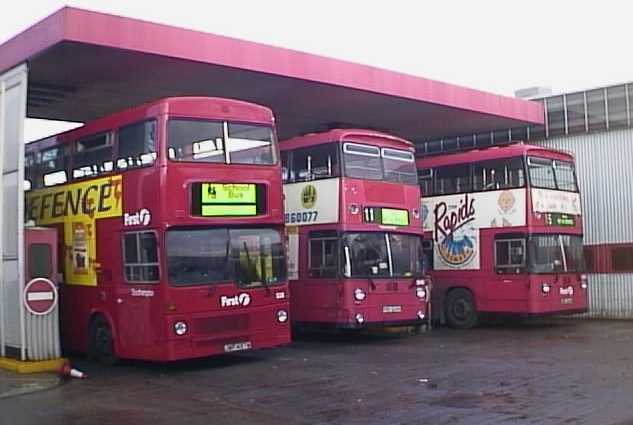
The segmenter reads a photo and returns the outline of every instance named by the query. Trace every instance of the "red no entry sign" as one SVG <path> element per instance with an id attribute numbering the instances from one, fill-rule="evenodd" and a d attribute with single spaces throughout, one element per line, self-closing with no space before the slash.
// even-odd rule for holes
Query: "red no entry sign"
<path id="1" fill-rule="evenodd" d="M 24 290 L 24 303 L 27 309 L 34 315 L 44 315 L 48 314 L 53 310 L 57 303 L 57 290 L 54 284 L 50 280 L 43 278 L 35 278 L 27 284 Z"/>

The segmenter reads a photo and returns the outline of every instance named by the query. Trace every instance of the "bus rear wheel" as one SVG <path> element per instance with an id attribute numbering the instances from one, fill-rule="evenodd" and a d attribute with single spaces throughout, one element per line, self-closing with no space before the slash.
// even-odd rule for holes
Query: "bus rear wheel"
<path id="1" fill-rule="evenodd" d="M 478 322 L 478 314 L 472 293 L 469 290 L 461 288 L 457 288 L 449 292 L 446 299 L 446 318 L 450 327 L 461 329 L 469 329 L 475 327 Z"/>
<path id="2" fill-rule="evenodd" d="M 89 337 L 88 356 L 92 359 L 107 365 L 114 365 L 119 360 L 114 351 L 114 344 L 112 332 L 108 323 L 102 316 L 97 316 L 91 323 L 89 330 Z"/>

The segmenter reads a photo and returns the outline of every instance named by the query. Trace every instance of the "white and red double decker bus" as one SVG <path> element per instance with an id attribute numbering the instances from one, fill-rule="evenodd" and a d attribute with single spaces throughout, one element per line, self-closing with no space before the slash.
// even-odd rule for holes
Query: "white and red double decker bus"
<path id="1" fill-rule="evenodd" d="M 357 329 L 375 325 L 420 325 L 427 314 L 428 287 L 421 270 L 422 238 L 419 195 L 413 145 L 408 141 L 378 132 L 366 130 L 332 130 L 327 132 L 298 137 L 281 143 L 288 243 L 289 277 L 292 295 L 291 303 L 293 323 L 300 325 Z"/>
<path id="2" fill-rule="evenodd" d="M 578 313 L 587 311 L 587 284 L 584 268 L 581 207 L 573 157 L 563 152 L 520 143 L 512 145 L 424 158 L 417 160 L 421 184 L 423 228 L 428 236 L 425 240 L 425 259 L 432 269 L 435 309 L 452 327 L 467 328 L 476 326 L 481 313 L 506 313 L 528 315 Z"/>
<path id="3" fill-rule="evenodd" d="M 26 146 L 26 218 L 38 224 L 59 229 L 60 315 L 64 349 L 85 352 L 107 364 L 121 358 L 168 361 L 289 344 L 288 297 L 285 260 L 281 170 L 272 112 L 267 108 L 243 102 L 216 98 L 189 97 L 163 99 L 90 122 L 76 129 Z"/>

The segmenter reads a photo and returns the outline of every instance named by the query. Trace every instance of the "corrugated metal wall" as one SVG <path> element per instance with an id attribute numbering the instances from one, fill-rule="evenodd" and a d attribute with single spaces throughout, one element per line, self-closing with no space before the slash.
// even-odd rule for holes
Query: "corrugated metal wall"
<path id="1" fill-rule="evenodd" d="M 628 273 L 626 274 L 594 274 L 590 275 L 589 312 L 583 316 L 589 318 L 628 319 L 633 318 L 633 274 Z"/>
<path id="2" fill-rule="evenodd" d="M 46 315 L 36 315 L 26 312 L 26 335 L 27 339 L 26 343 L 27 355 L 28 360 L 37 361 L 59 358 L 61 356 L 60 333 L 59 327 L 58 306 L 56 306 L 52 312 Z"/>
<path id="3" fill-rule="evenodd" d="M 576 165 L 582 199 L 584 235 L 585 244 L 623 243 L 633 243 L 633 217 L 631 213 L 633 206 L 633 129 L 625 129 L 605 132 L 574 135 L 549 139 L 533 143 L 573 153 L 576 159 Z M 622 318 L 633 319 L 633 272 L 620 274 L 589 274 L 590 294 L 590 302 L 589 313 L 581 316 L 593 318 Z"/>
<path id="4" fill-rule="evenodd" d="M 633 128 L 615 131 L 575 135 L 539 141 L 537 144 L 573 153 L 576 159 L 577 171 L 582 198 L 584 231 L 584 239 L 586 244 L 633 242 L 633 219 L 629 212 L 633 206 L 633 157 Z"/>

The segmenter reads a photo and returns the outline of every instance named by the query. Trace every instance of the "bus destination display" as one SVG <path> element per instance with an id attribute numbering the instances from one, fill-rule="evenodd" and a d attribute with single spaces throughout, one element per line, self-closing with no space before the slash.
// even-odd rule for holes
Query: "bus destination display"
<path id="1" fill-rule="evenodd" d="M 244 216 L 254 216 L 258 214 L 259 209 L 258 194 L 258 186 L 255 184 L 237 183 L 194 183 L 192 186 L 192 214 L 196 216 L 209 217 Z"/>
<path id="2" fill-rule="evenodd" d="M 575 217 L 571 215 L 558 213 L 546 213 L 545 218 L 546 224 L 550 226 L 572 226 L 572 227 L 576 225 Z"/>
<path id="3" fill-rule="evenodd" d="M 404 226 L 409 226 L 409 218 L 408 211 L 404 209 L 383 208 L 377 207 L 366 207 L 363 212 L 364 216 L 364 221 L 370 223 L 378 223 L 383 225 Z"/>

